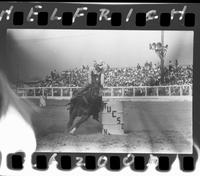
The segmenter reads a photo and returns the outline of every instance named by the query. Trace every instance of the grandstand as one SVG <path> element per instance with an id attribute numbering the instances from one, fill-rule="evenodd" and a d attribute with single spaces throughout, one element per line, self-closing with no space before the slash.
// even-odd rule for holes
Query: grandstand
<path id="1" fill-rule="evenodd" d="M 132 67 L 112 68 L 107 65 L 107 68 L 104 73 L 105 77 L 105 85 L 103 91 L 103 97 L 109 97 L 122 98 L 141 97 L 176 96 L 192 96 L 192 73 L 193 69 L 192 65 L 181 66 L 176 64 L 165 67 L 165 80 L 164 84 L 161 84 L 160 77 L 160 70 L 159 66 L 153 65 L 152 62 L 146 62 L 143 66 L 137 65 L 137 67 Z M 81 68 L 77 68 L 70 70 L 65 70 L 60 74 L 55 71 L 57 70 L 51 71 L 50 75 L 47 75 L 45 79 L 35 82 L 31 81 L 25 84 L 29 86 L 17 87 L 16 92 L 20 97 L 38 98 L 41 94 L 47 96 L 48 98 L 61 99 L 69 99 L 72 95 L 75 90 L 79 89 L 85 85 L 88 81 L 88 74 L 89 66 L 82 66 Z"/>

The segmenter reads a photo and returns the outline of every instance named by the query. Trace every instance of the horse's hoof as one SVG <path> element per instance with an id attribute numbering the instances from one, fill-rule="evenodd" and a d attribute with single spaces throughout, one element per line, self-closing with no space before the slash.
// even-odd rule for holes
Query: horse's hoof
<path id="1" fill-rule="evenodd" d="M 69 133 L 69 134 L 73 135 L 76 130 L 75 126 L 74 128 L 71 129 Z"/>

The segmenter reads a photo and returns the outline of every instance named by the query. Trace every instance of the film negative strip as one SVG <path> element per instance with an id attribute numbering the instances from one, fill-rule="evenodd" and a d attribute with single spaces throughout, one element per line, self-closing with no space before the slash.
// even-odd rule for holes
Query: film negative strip
<path id="1" fill-rule="evenodd" d="M 178 3 L 174 4 L 150 3 L 84 3 L 0 2 L 0 175 L 6 175 L 29 172 L 49 171 L 51 167 L 61 171 L 71 171 L 77 167 L 87 171 L 101 170 L 100 167 L 112 171 L 125 171 L 124 167 L 129 170 L 125 173 L 140 172 L 167 172 L 176 174 L 184 172 L 198 172 L 200 167 L 199 132 L 199 79 L 200 65 L 199 60 L 200 28 L 200 4 Z"/>

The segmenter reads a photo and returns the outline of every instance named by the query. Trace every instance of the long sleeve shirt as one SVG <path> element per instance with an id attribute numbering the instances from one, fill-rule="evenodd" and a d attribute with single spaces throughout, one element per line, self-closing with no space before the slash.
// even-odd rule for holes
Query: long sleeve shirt
<path id="1" fill-rule="evenodd" d="M 98 81 L 100 85 L 104 86 L 104 73 L 97 72 L 94 67 L 91 67 L 89 70 L 88 76 L 89 80 L 89 84 L 91 84 L 95 82 L 96 81 Z"/>

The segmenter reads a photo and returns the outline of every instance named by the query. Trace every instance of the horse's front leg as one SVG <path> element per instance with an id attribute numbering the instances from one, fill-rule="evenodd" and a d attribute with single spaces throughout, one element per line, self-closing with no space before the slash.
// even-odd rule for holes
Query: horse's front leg
<path id="1" fill-rule="evenodd" d="M 87 114 L 83 114 L 81 117 L 81 118 L 74 126 L 70 132 L 70 134 L 74 134 L 75 131 L 79 128 L 81 124 L 85 122 L 87 120 L 89 119 L 87 118 L 91 117 Z"/>

